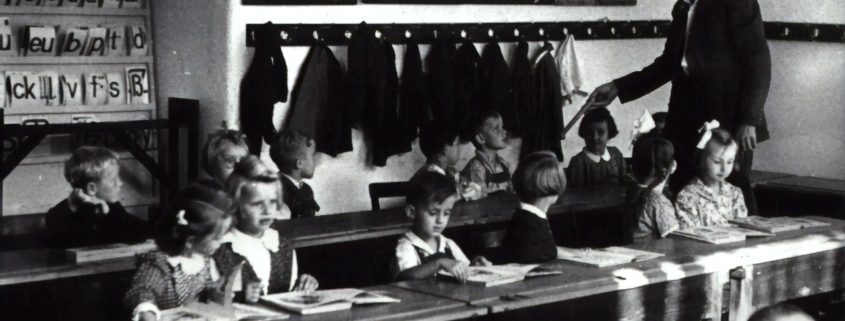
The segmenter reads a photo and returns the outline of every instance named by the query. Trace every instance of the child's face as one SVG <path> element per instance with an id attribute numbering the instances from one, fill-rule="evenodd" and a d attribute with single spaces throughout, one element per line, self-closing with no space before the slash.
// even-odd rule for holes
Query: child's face
<path id="1" fill-rule="evenodd" d="M 239 201 L 239 219 L 237 223 L 237 228 L 245 233 L 255 235 L 261 235 L 266 229 L 270 227 L 274 220 L 281 218 L 281 203 L 279 199 L 278 189 L 278 185 L 272 182 L 261 182 L 259 183 L 247 183 L 242 189 Z"/>
<path id="2" fill-rule="evenodd" d="M 444 149 L 444 153 L 446 160 L 447 164 L 451 166 L 456 166 L 460 158 L 460 148 L 459 139 L 457 136 L 451 144 L 447 144 Z"/>
<path id="3" fill-rule="evenodd" d="M 737 152 L 737 146 L 735 143 L 728 146 L 723 146 L 712 144 L 708 144 L 705 151 L 705 155 L 702 166 L 702 178 L 704 181 L 715 182 L 722 182 L 730 175 L 733 169 L 735 157 Z"/>
<path id="4" fill-rule="evenodd" d="M 477 134 L 480 136 L 482 145 L 488 149 L 497 150 L 503 149 L 507 147 L 507 132 L 503 127 L 503 122 L 501 117 L 496 117 L 494 118 L 489 118 L 485 121 L 481 131 Z"/>
<path id="5" fill-rule="evenodd" d="M 452 209 L 455 203 L 458 199 L 458 195 L 454 195 L 439 203 L 434 202 L 407 207 L 407 214 L 414 220 L 414 232 L 424 240 L 439 236 L 448 224 Z"/>
<path id="6" fill-rule="evenodd" d="M 225 182 L 231 174 L 233 172 L 235 164 L 248 155 L 248 150 L 243 146 L 234 144 L 229 141 L 223 141 L 219 150 L 215 158 L 211 160 L 212 164 L 211 165 L 213 173 L 209 173 L 216 179 L 221 182 Z"/>
<path id="7" fill-rule="evenodd" d="M 586 134 L 584 138 L 587 150 L 592 153 L 600 155 L 603 154 L 606 148 L 608 139 L 608 127 L 607 122 L 602 121 L 600 122 L 595 122 L 586 124 L 587 126 Z"/>
<path id="8" fill-rule="evenodd" d="M 213 233 L 201 239 L 189 238 L 189 246 L 192 251 L 207 256 L 211 256 L 220 247 L 222 236 L 230 229 L 232 219 L 230 215 L 229 217 L 225 218 L 217 230 Z"/>
<path id="9" fill-rule="evenodd" d="M 314 174 L 316 166 L 315 153 L 316 155 L 316 145 L 314 141 L 310 139 L 310 146 L 306 146 L 303 152 L 303 157 L 298 161 L 297 165 L 299 166 L 300 174 L 302 178 L 312 178 Z"/>
<path id="10" fill-rule="evenodd" d="M 95 196 L 109 203 L 117 202 L 120 198 L 120 192 L 122 185 L 122 181 L 119 176 L 119 164 L 115 161 L 109 161 L 103 170 L 103 175 L 99 181 L 93 183 L 95 188 L 95 192 L 93 196 Z"/>

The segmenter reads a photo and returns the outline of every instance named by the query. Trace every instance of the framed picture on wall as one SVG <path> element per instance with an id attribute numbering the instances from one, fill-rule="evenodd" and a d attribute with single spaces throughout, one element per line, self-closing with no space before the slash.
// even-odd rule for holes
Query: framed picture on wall
<path id="1" fill-rule="evenodd" d="M 242 0 L 242 5 L 344 5 L 357 4 L 357 0 Z"/>

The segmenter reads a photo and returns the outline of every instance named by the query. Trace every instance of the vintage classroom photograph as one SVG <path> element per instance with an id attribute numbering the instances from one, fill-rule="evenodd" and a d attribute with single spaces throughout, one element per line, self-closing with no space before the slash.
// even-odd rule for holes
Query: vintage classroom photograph
<path id="1" fill-rule="evenodd" d="M 0 0 L 0 203 L 0 320 L 73 321 L 465 320 L 692 321 L 845 321 L 845 0 Z"/>

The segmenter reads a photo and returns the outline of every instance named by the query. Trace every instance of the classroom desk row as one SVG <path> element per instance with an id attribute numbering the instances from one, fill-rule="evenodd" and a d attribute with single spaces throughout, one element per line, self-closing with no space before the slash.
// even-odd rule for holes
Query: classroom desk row
<path id="1" fill-rule="evenodd" d="M 813 219 L 829 222 L 831 226 L 780 233 L 774 236 L 721 245 L 713 245 L 689 240 L 672 238 L 632 244 L 635 248 L 663 253 L 665 257 L 603 268 L 590 268 L 557 260 L 543 265 L 549 269 L 561 270 L 563 274 L 533 278 L 518 282 L 487 288 L 436 279 L 409 281 L 364 288 L 369 291 L 380 291 L 400 299 L 400 303 L 354 307 L 350 310 L 303 316 L 291 315 L 289 320 L 449 320 L 472 318 L 492 320 L 537 319 L 547 318 L 593 320 L 684 320 L 721 319 L 724 308 L 730 320 L 744 320 L 757 308 L 786 300 L 845 288 L 845 221 L 819 217 Z M 726 283 L 729 291 L 722 291 Z"/>
<path id="2" fill-rule="evenodd" d="M 373 211 L 365 211 L 330 215 L 286 221 L 281 227 L 282 233 L 293 239 L 297 248 L 340 243 L 397 235 L 406 232 L 411 224 L 401 208 Z M 119 259 L 92 263 L 76 264 L 65 259 L 64 250 L 50 249 L 29 249 L 13 251 L 0 252 L 0 286 L 50 280 L 70 277 L 126 271 L 134 269 L 134 258 Z M 518 206 L 518 202 L 514 196 L 502 195 L 456 205 L 449 223 L 450 228 L 497 222 L 506 222 Z M 567 191 L 558 203 L 549 210 L 549 216 L 571 213 L 612 208 L 624 204 L 624 188 L 619 186 L 605 186 L 588 189 Z"/>
<path id="3" fill-rule="evenodd" d="M 282 228 L 284 233 L 293 239 L 296 247 L 301 248 L 394 236 L 403 233 L 410 225 L 402 210 L 396 208 L 374 211 L 363 211 L 287 221 Z M 41 248 L 0 252 L 0 286 L 81 276 L 126 271 L 135 268 L 132 258 L 84 264 L 75 264 L 66 260 L 63 251 Z M 808 177 L 799 177 L 781 173 L 754 171 L 750 177 L 755 188 L 764 192 L 771 190 L 781 191 L 768 203 L 782 203 L 791 196 L 782 193 L 813 193 L 845 199 L 845 181 Z M 625 188 L 620 186 L 602 186 L 586 189 L 569 189 L 555 206 L 550 207 L 549 215 L 552 219 L 556 216 L 571 214 L 607 211 L 621 207 L 624 203 Z M 499 196 L 476 201 L 457 204 L 449 223 L 451 228 L 506 222 L 519 203 L 513 196 Z M 813 214 L 826 210 L 837 210 L 836 204 L 831 209 L 828 203 L 813 202 L 824 206 Z M 801 212 L 782 210 L 775 215 L 801 215 Z M 776 206 L 784 209 L 789 208 L 787 204 Z M 833 218 L 844 213 L 833 213 Z M 844 201 L 836 201 L 841 205 Z"/>

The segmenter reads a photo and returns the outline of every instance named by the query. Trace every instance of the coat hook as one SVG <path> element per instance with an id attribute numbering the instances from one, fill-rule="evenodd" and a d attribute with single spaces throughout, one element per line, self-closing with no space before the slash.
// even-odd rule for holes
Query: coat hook
<path id="1" fill-rule="evenodd" d="M 636 35 L 637 34 L 637 30 L 636 26 L 632 26 L 631 30 L 632 34 Z"/>
<path id="2" fill-rule="evenodd" d="M 375 30 L 374 33 L 375 38 L 380 39 L 382 38 L 382 32 L 379 30 Z"/>
<path id="3" fill-rule="evenodd" d="M 280 33 L 281 39 L 287 41 L 289 38 L 289 34 L 285 30 L 281 30 Z"/>
<path id="4" fill-rule="evenodd" d="M 438 38 L 438 32 L 435 28 L 433 31 L 433 36 L 435 39 Z"/>
<path id="5" fill-rule="evenodd" d="M 320 40 L 320 36 L 318 31 L 316 30 L 315 29 L 312 33 L 312 38 L 313 36 L 314 40 L 318 40 L 318 41 Z"/>
<path id="6" fill-rule="evenodd" d="M 616 32 L 615 27 L 611 27 L 610 30 L 610 31 L 612 35 L 616 35 Z"/>
<path id="7" fill-rule="evenodd" d="M 513 33 L 515 37 L 519 37 L 520 36 L 520 32 L 519 29 L 515 28 L 514 29 Z"/>
<path id="8" fill-rule="evenodd" d="M 250 31 L 250 34 L 251 40 L 255 41 L 255 31 Z"/>
<path id="9" fill-rule="evenodd" d="M 404 34 L 405 36 L 405 38 L 410 39 L 412 36 L 412 34 L 410 30 L 406 30 Z"/>
<path id="10" fill-rule="evenodd" d="M 545 33 L 544 29 L 541 27 L 539 28 L 538 29 L 538 34 L 540 37 L 544 37 Z"/>
<path id="11" fill-rule="evenodd" d="M 790 31 L 791 30 L 787 27 L 784 27 L 783 31 L 782 32 L 782 36 L 784 36 L 784 37 L 789 35 Z"/>
<path id="12" fill-rule="evenodd" d="M 467 37 L 467 32 L 465 30 L 461 30 L 460 32 L 460 36 L 462 39 L 466 39 Z"/>
<path id="13" fill-rule="evenodd" d="M 813 29 L 812 38 L 817 38 L 820 34 L 820 30 L 817 28 L 815 28 Z"/>
<path id="14" fill-rule="evenodd" d="M 493 38 L 495 35 L 494 29 L 490 28 L 487 33 L 488 35 L 488 37 Z"/>
<path id="15" fill-rule="evenodd" d="M 352 35 L 352 32 L 348 30 L 345 30 L 344 33 L 344 37 L 347 39 L 351 39 Z"/>
<path id="16" fill-rule="evenodd" d="M 656 24 L 653 28 L 653 34 L 657 35 L 659 33 L 658 31 L 658 27 Z"/>
<path id="17" fill-rule="evenodd" d="M 592 28 L 590 27 L 588 27 L 587 30 L 587 34 L 590 36 L 594 35 L 593 34 Z"/>
<path id="18" fill-rule="evenodd" d="M 569 35 L 569 31 L 567 27 L 565 27 L 564 26 L 563 31 L 564 36 L 568 36 Z"/>

